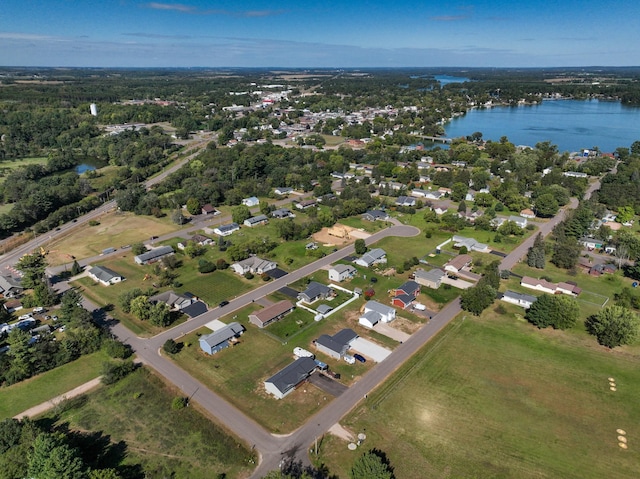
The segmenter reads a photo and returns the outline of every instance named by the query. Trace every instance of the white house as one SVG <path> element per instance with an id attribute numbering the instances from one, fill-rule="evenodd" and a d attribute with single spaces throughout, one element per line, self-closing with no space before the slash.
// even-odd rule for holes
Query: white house
<path id="1" fill-rule="evenodd" d="M 293 188 L 289 187 L 278 187 L 280 188 L 275 188 L 274 192 L 277 196 L 278 195 L 282 196 L 290 194 L 293 192 Z"/>
<path id="2" fill-rule="evenodd" d="M 239 230 L 240 226 L 236 223 L 230 223 L 232 224 L 225 225 L 221 225 L 213 229 L 214 233 L 220 236 L 228 236 L 232 234 L 234 232 Z"/>
<path id="3" fill-rule="evenodd" d="M 247 274 L 245 273 L 260 274 L 274 269 L 278 266 L 275 262 L 267 260 L 262 259 L 256 256 L 252 256 L 244 260 L 235 263 L 230 266 L 237 274 L 242 275 Z"/>
<path id="4" fill-rule="evenodd" d="M 520 216 L 511 215 L 507 220 L 513 222 L 521 228 L 525 228 L 527 225 L 528 219 Z"/>
<path id="5" fill-rule="evenodd" d="M 520 306 L 526 309 L 530 308 L 531 306 L 537 299 L 535 296 L 520 293 L 512 291 L 506 291 L 503 295 L 501 299 L 506 302 Z"/>
<path id="6" fill-rule="evenodd" d="M 328 272 L 329 280 L 336 282 L 340 282 L 353 277 L 357 272 L 356 268 L 350 265 L 339 264 L 332 267 Z"/>
<path id="7" fill-rule="evenodd" d="M 250 207 L 258 206 L 259 204 L 259 200 L 257 197 L 253 196 L 253 197 L 246 198 L 242 200 L 242 204 L 247 206 Z"/>
<path id="8" fill-rule="evenodd" d="M 490 249 L 487 244 L 480 243 L 474 239 L 456 235 L 454 235 L 452 239 L 453 239 L 455 249 L 456 248 L 462 248 L 463 246 L 467 248 L 467 251 L 475 251 L 479 252 L 488 253 Z"/>
<path id="9" fill-rule="evenodd" d="M 267 216 L 261 214 L 261 215 L 254 216 L 245 220 L 243 224 L 248 227 L 251 227 L 261 225 L 268 223 L 268 219 Z"/>
<path id="10" fill-rule="evenodd" d="M 543 279 L 538 279 L 526 276 L 521 279 L 521 286 L 531 289 L 534 289 L 546 293 L 551 294 L 555 294 L 557 289 L 557 285 Z"/>
<path id="11" fill-rule="evenodd" d="M 379 248 L 375 248 L 365 253 L 361 258 L 354 261 L 357 264 L 364 267 L 369 267 L 378 264 L 387 262 L 386 253 L 385 251 Z"/>
<path id="12" fill-rule="evenodd" d="M 396 318 L 396 312 L 395 308 L 382 304 L 376 301 L 371 300 L 365 303 L 364 309 L 364 313 L 374 312 L 380 315 L 380 320 L 383 322 L 388 323 L 392 321 Z"/>
<path id="13" fill-rule="evenodd" d="M 88 272 L 88 276 L 95 281 L 100 283 L 105 286 L 106 286 L 118 283 L 122 281 L 123 277 L 119 274 L 112 270 L 106 267 L 100 266 L 93 266 Z"/>

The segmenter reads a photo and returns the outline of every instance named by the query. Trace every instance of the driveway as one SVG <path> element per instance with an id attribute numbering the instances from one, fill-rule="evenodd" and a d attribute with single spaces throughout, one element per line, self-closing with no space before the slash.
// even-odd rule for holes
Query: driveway
<path id="1" fill-rule="evenodd" d="M 409 334 L 394 328 L 390 324 L 382 322 L 378 322 L 374 327 L 373 330 L 383 335 L 393 339 L 401 343 L 407 340 L 410 336 Z"/>
<path id="2" fill-rule="evenodd" d="M 376 362 L 381 362 L 389 356 L 392 351 L 368 340 L 360 337 L 359 337 L 351 342 L 349 353 L 356 352 L 361 354 L 366 357 L 371 359 Z"/>
<path id="3" fill-rule="evenodd" d="M 309 382 L 331 396 L 338 397 L 348 389 L 348 387 L 329 377 L 324 374 L 320 373 L 311 374 L 308 379 Z"/>

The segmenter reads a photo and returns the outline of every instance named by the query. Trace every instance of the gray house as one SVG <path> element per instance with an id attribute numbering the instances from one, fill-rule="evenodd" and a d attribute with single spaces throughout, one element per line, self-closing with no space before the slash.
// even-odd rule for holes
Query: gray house
<path id="1" fill-rule="evenodd" d="M 6 298 L 12 297 L 16 295 L 21 294 L 23 290 L 21 283 L 21 279 L 11 276 L 0 276 L 0 291 L 4 296 Z"/>
<path id="2" fill-rule="evenodd" d="M 379 220 L 381 221 L 385 221 L 389 219 L 389 215 L 386 211 L 378 210 L 370 210 L 368 211 L 362 215 L 363 220 L 371 221 L 375 221 Z"/>
<path id="3" fill-rule="evenodd" d="M 346 328 L 331 336 L 324 334 L 317 338 L 314 342 L 317 349 L 322 352 L 333 358 L 338 359 L 342 358 L 349 348 L 352 341 L 358 337 L 358 336 L 352 329 Z"/>
<path id="4" fill-rule="evenodd" d="M 88 272 L 88 276 L 90 277 L 95 281 L 100 283 L 106 286 L 114 284 L 122 281 L 123 277 L 119 274 L 112 270 L 106 267 L 102 266 L 96 266 L 91 268 Z"/>
<path id="5" fill-rule="evenodd" d="M 365 253 L 361 258 L 360 258 L 355 261 L 355 263 L 361 266 L 366 267 L 370 267 L 376 264 L 383 263 L 387 263 L 386 252 L 379 248 L 375 248 Z"/>
<path id="6" fill-rule="evenodd" d="M 230 346 L 234 340 L 242 335 L 244 331 L 244 327 L 237 322 L 233 322 L 210 334 L 201 336 L 199 339 L 200 346 L 203 351 L 211 355 L 217 353 L 217 352 Z"/>
<path id="7" fill-rule="evenodd" d="M 330 296 L 334 292 L 331 288 L 323 284 L 313 281 L 308 284 L 308 285 L 305 291 L 298 294 L 298 299 L 306 303 L 310 304 L 319 299 L 325 299 Z"/>
<path id="8" fill-rule="evenodd" d="M 171 246 L 160 246 L 162 247 L 155 248 L 142 254 L 135 256 L 134 259 L 137 264 L 143 265 L 152 263 L 160 260 L 164 257 L 172 254 L 175 252 Z"/>
<path id="9" fill-rule="evenodd" d="M 421 269 L 416 270 L 414 274 L 415 281 L 419 284 L 433 289 L 438 289 L 442 281 L 442 279 L 445 275 L 445 272 L 441 270 L 436 268 L 429 271 L 425 271 Z"/>
<path id="10" fill-rule="evenodd" d="M 302 357 L 290 364 L 268 379 L 264 381 L 266 391 L 274 395 L 277 399 L 281 399 L 295 390 L 298 385 L 309 377 L 315 370 L 317 365 L 313 359 L 309 357 Z"/>
<path id="11" fill-rule="evenodd" d="M 196 302 L 197 302 L 197 298 L 190 294 L 181 294 L 170 290 L 165 292 L 155 295 L 149 298 L 150 303 L 155 303 L 162 302 L 168 305 L 171 310 L 181 310 L 187 307 Z"/>

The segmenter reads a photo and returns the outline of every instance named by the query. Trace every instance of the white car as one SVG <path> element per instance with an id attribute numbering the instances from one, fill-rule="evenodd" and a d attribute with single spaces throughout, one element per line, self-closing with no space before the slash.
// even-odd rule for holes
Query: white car
<path id="1" fill-rule="evenodd" d="M 18 317 L 19 322 L 20 321 L 32 318 L 32 314 L 31 313 L 27 313 L 27 314 L 22 315 Z"/>
<path id="2" fill-rule="evenodd" d="M 44 307 L 37 307 L 33 309 L 33 313 L 44 313 L 46 311 Z"/>

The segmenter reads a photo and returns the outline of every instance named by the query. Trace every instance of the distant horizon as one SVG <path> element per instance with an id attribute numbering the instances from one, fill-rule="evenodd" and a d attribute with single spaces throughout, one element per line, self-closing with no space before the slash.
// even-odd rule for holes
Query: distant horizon
<path id="1" fill-rule="evenodd" d="M 257 68 L 280 64 L 284 68 L 305 68 L 298 65 L 312 65 L 316 68 L 348 68 L 351 64 L 365 68 L 402 68 L 408 65 L 467 66 L 486 68 L 545 68 L 589 65 L 618 66 L 640 66 L 640 30 L 636 27 L 640 14 L 640 3 L 633 0 L 619 0 L 607 3 L 598 0 L 518 2 L 511 0 L 477 0 L 460 4 L 430 0 L 398 0 L 394 3 L 371 0 L 353 0 L 349 2 L 330 0 L 309 5 L 283 0 L 228 0 L 215 3 L 211 0 L 188 0 L 173 2 L 138 0 L 112 0 L 72 2 L 65 0 L 3 0 L 0 16 L 0 65 L 114 68 L 188 68 L 198 65 L 208 68 Z"/>

